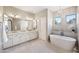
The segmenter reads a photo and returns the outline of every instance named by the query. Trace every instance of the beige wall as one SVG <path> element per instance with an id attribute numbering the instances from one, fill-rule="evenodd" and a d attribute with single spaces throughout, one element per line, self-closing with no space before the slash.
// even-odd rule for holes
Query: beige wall
<path id="1" fill-rule="evenodd" d="M 47 9 L 44 10 L 36 14 L 36 19 L 39 20 L 37 27 L 39 32 L 39 38 L 43 40 L 47 40 Z"/>
<path id="2" fill-rule="evenodd" d="M 77 26 L 78 36 L 77 34 L 78 40 L 78 50 L 79 48 L 79 7 L 77 7 Z"/>
<path id="3" fill-rule="evenodd" d="M 67 27 L 69 26 L 66 22 L 65 16 L 71 14 L 76 13 L 76 7 L 70 7 L 62 10 L 59 10 L 55 12 L 52 13 L 54 14 L 53 17 L 54 17 L 59 16 L 61 16 L 62 20 L 61 23 L 62 21 L 61 26 L 61 30 L 66 31 L 70 31 L 72 30 Z M 53 25 L 53 29 L 55 30 L 59 29 L 58 28 L 57 29 L 55 23 L 54 18 L 53 18 L 54 24 Z"/>
<path id="4" fill-rule="evenodd" d="M 71 31 L 71 29 L 68 29 L 68 25 L 69 26 L 66 22 L 65 17 L 65 15 L 74 14 L 75 13 L 76 15 L 77 7 L 72 7 L 70 8 L 64 9 L 63 13 L 62 14 L 62 21 L 63 19 L 62 27 L 63 31 Z"/>
<path id="5" fill-rule="evenodd" d="M 53 29 L 52 27 L 54 26 L 52 25 L 54 21 L 53 20 L 53 15 L 52 11 L 48 9 L 47 13 L 47 17 L 48 21 L 47 19 L 47 24 L 48 30 L 47 28 L 48 32 L 48 36 L 49 35 L 52 33 Z"/>
<path id="6" fill-rule="evenodd" d="M 60 31 L 65 32 L 63 33 L 67 36 L 73 37 L 76 37 L 76 33 L 72 32 L 72 30 L 69 24 L 66 23 L 65 15 L 66 16 L 67 15 L 74 14 L 75 13 L 76 15 L 77 7 L 70 7 L 65 9 L 64 9 L 56 11 L 57 12 L 53 12 L 53 19 L 52 31 L 55 32 L 53 31 L 62 32 Z M 54 19 L 56 16 L 60 16 L 62 21 L 61 20 L 60 30 L 55 24 L 55 20 Z"/>

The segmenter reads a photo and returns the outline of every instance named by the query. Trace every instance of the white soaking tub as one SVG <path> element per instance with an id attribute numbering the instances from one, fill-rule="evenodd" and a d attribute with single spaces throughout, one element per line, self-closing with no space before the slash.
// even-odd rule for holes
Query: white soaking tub
<path id="1" fill-rule="evenodd" d="M 64 36 L 56 35 L 50 35 L 50 39 L 51 43 L 61 48 L 67 50 L 71 50 L 69 51 L 73 50 L 73 49 L 75 45 L 76 39 Z"/>

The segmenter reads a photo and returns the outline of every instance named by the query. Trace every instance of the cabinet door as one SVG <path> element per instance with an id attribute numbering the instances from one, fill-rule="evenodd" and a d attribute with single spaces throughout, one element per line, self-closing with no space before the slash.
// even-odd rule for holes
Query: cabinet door
<path id="1" fill-rule="evenodd" d="M 12 46 L 12 36 L 8 36 L 8 40 L 6 41 L 4 41 L 3 45 L 3 49 L 7 48 Z"/>
<path id="2" fill-rule="evenodd" d="M 37 38 L 37 32 L 32 32 L 29 34 L 30 40 Z"/>
<path id="3" fill-rule="evenodd" d="M 28 35 L 28 33 L 23 33 L 22 35 L 21 33 L 20 39 L 21 43 L 25 42 L 29 40 Z"/>
<path id="4" fill-rule="evenodd" d="M 19 35 L 16 34 L 14 35 L 13 36 L 13 45 L 16 45 L 20 43 L 20 37 L 19 36 L 21 35 L 17 34 Z"/>

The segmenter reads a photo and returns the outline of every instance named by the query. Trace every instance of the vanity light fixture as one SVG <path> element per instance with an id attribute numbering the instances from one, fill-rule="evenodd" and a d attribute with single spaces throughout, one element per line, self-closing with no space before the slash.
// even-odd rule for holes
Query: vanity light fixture
<path id="1" fill-rule="evenodd" d="M 15 15 L 15 18 L 20 18 L 20 16 L 19 15 Z"/>
<path id="2" fill-rule="evenodd" d="M 27 20 L 32 20 L 34 19 L 30 17 L 26 17 Z"/>
<path id="3" fill-rule="evenodd" d="M 13 17 L 15 16 L 11 14 L 10 16 Z"/>
<path id="4" fill-rule="evenodd" d="M 36 21 L 39 22 L 39 20 Z"/>
<path id="5" fill-rule="evenodd" d="M 20 18 L 20 16 L 16 14 L 16 15 L 9 13 L 8 15 L 13 18 Z"/>
<path id="6" fill-rule="evenodd" d="M 4 17 L 8 17 L 8 16 L 4 14 Z"/>
<path id="7" fill-rule="evenodd" d="M 9 13 L 8 16 L 13 17 L 15 16 L 11 13 Z"/>

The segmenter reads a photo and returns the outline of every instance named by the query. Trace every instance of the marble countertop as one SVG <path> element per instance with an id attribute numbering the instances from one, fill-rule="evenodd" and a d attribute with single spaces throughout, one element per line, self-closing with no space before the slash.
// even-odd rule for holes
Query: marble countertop
<path id="1" fill-rule="evenodd" d="M 7 32 L 7 35 L 11 35 L 15 34 L 26 33 L 33 32 L 37 32 L 37 30 L 32 30 L 34 31 L 11 31 Z"/>

